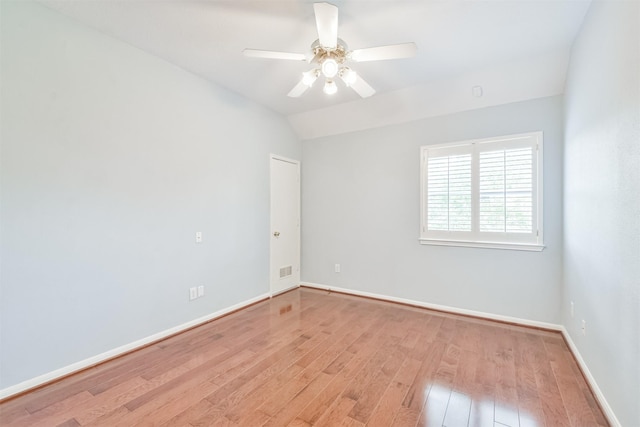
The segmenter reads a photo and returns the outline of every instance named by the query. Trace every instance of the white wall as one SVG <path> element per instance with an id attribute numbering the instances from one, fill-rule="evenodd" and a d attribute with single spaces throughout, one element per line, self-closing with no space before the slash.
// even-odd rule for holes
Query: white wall
<path id="1" fill-rule="evenodd" d="M 1 253 L 1 389 L 268 292 L 269 226 L 269 152 L 300 159 L 300 145 L 284 118 L 165 62 L 30 2 L 2 2 Z M 207 296 L 189 303 L 188 287 L 205 284 Z M 204 244 L 193 243 L 196 230 L 204 233 Z"/>
<path id="2" fill-rule="evenodd" d="M 549 97 L 421 120 L 403 124 L 316 139 L 303 142 L 302 180 L 303 213 L 302 224 L 302 277 L 303 281 L 466 309 L 545 322 L 559 323 L 560 286 L 562 259 L 561 229 L 562 207 L 562 97 Z M 544 131 L 544 232 L 546 249 L 542 252 L 531 252 L 470 248 L 419 245 L 419 148 L 423 145 L 527 132 Z M 336 262 L 341 264 L 342 273 L 333 273 Z"/>
<path id="3" fill-rule="evenodd" d="M 564 169 L 564 239 L 565 245 L 564 268 L 564 295 L 562 309 L 563 322 L 612 408 L 623 426 L 640 426 L 640 3 L 636 1 L 594 1 L 574 45 L 567 79 L 565 115 L 566 119 Z M 586 336 L 581 335 L 581 319 L 586 319 Z M 575 316 L 571 318 L 569 309 L 571 300 L 575 305 Z"/>

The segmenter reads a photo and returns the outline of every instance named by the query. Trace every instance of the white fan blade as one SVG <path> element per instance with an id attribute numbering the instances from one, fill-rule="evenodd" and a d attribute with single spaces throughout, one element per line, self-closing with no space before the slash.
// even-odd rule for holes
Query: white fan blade
<path id="1" fill-rule="evenodd" d="M 304 54 L 293 53 L 273 51 L 262 50 L 254 49 L 244 49 L 243 52 L 244 56 L 256 58 L 277 59 L 307 61 L 307 56 Z"/>
<path id="2" fill-rule="evenodd" d="M 369 97 L 375 94 L 376 91 L 363 79 L 357 74 L 354 83 L 348 84 L 345 80 L 345 83 L 353 89 L 359 95 L 363 98 Z"/>
<path id="3" fill-rule="evenodd" d="M 314 3 L 314 8 L 316 20 L 317 30 L 319 38 L 319 42 L 322 47 L 333 49 L 337 48 L 338 28 L 338 8 L 334 5 L 327 3 Z"/>
<path id="4" fill-rule="evenodd" d="M 309 86 L 306 84 L 301 80 L 288 94 L 287 96 L 294 98 L 300 97 L 301 95 L 309 89 Z"/>
<path id="5" fill-rule="evenodd" d="M 350 59 L 354 61 L 359 62 L 394 59 L 405 58 L 416 56 L 417 47 L 414 42 L 400 44 L 375 47 L 355 50 L 351 52 Z"/>

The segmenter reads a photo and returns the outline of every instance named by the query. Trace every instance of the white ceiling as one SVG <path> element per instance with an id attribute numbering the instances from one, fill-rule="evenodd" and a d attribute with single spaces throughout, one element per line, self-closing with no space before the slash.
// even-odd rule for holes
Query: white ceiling
<path id="1" fill-rule="evenodd" d="M 306 53 L 317 36 L 311 0 L 233 0 L 229 1 L 207 0 L 40 0 L 47 6 L 209 80 L 237 92 L 286 116 L 299 117 L 335 107 L 345 110 L 376 104 L 375 98 L 391 100 L 395 93 L 404 94 L 414 88 L 429 87 L 444 79 L 467 75 L 475 70 L 500 69 L 500 64 L 510 64 L 554 56 L 556 65 L 545 71 L 563 82 L 565 68 L 556 64 L 567 62 L 570 48 L 591 0 L 469 0 L 465 1 L 333 0 L 339 8 L 339 36 L 353 49 L 414 41 L 419 49 L 415 58 L 352 64 L 353 68 L 378 92 L 373 98 L 362 100 L 340 82 L 338 95 L 326 96 L 318 83 L 299 99 L 290 98 L 286 95 L 310 66 L 303 62 L 246 58 L 241 53 L 247 47 L 260 49 Z"/>

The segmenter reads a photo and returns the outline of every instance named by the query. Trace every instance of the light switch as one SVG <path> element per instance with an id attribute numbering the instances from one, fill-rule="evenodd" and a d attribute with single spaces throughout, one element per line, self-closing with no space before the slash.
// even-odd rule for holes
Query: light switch
<path id="1" fill-rule="evenodd" d="M 195 235 L 195 242 L 198 243 L 202 243 L 202 232 L 196 232 Z"/>

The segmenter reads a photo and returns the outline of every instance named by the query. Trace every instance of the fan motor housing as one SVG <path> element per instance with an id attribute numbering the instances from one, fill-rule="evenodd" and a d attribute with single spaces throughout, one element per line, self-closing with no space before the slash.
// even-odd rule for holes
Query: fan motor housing
<path id="1" fill-rule="evenodd" d="M 338 38 L 337 41 L 337 48 L 328 48 L 321 45 L 318 39 L 313 42 L 311 46 L 311 50 L 313 54 L 313 58 L 311 62 L 315 62 L 321 65 L 326 59 L 331 58 L 335 60 L 339 64 L 343 64 L 348 58 L 349 51 L 346 43 L 342 39 Z"/>

